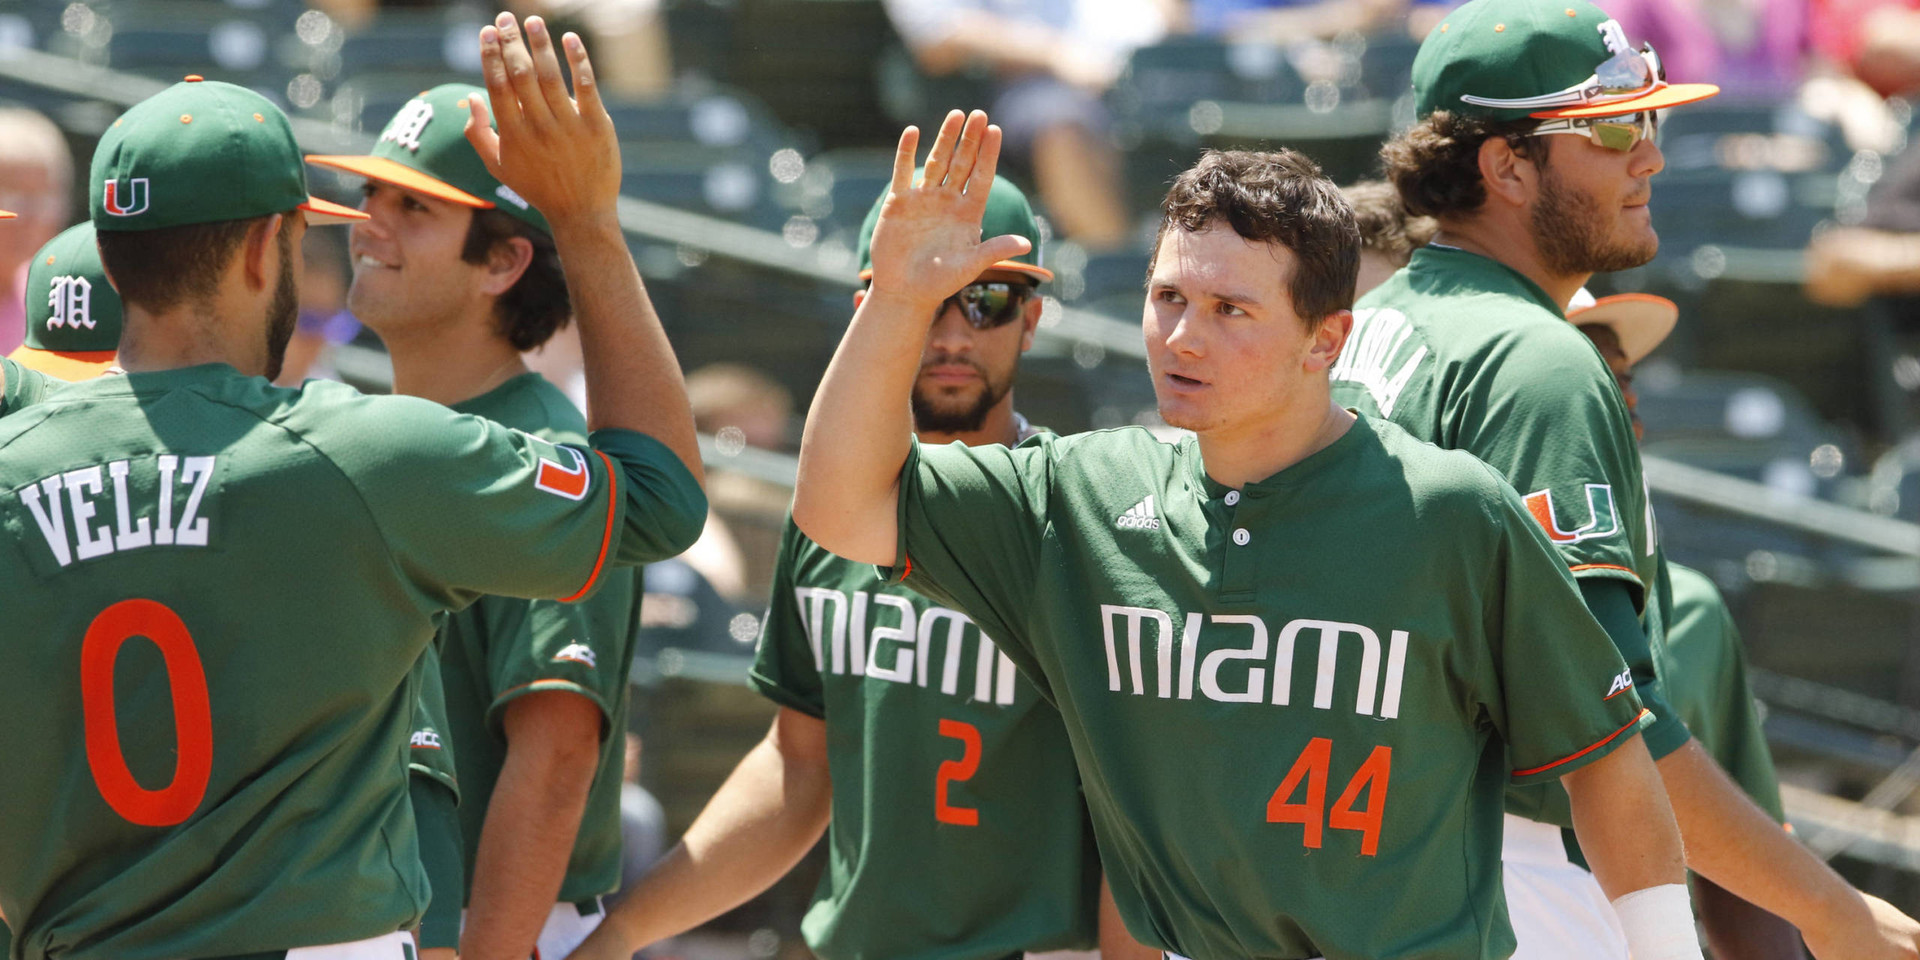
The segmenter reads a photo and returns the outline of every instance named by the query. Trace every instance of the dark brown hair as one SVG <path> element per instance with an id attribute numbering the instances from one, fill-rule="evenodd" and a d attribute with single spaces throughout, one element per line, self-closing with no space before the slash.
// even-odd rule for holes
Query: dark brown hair
<path id="1" fill-rule="evenodd" d="M 151 313 L 165 312 L 181 304 L 210 301 L 218 292 L 220 279 L 244 241 L 249 229 L 268 218 L 260 217 L 137 231 L 97 231 L 96 236 L 102 263 L 123 303 L 134 304 Z M 292 218 L 304 215 L 298 210 L 289 210 L 282 221 L 281 237 L 291 237 Z"/>
<path id="2" fill-rule="evenodd" d="M 1437 231 L 1437 224 L 1432 218 L 1409 216 L 1396 189 L 1388 182 L 1375 180 L 1356 183 L 1343 188 L 1343 193 L 1353 208 L 1363 250 L 1370 250 L 1385 257 L 1397 266 L 1406 265 L 1415 249 L 1428 243 Z"/>
<path id="3" fill-rule="evenodd" d="M 1506 121 L 1455 115 L 1447 111 L 1435 111 L 1423 121 L 1385 143 L 1380 152 L 1387 180 L 1396 187 L 1406 211 L 1417 216 L 1441 217 L 1472 213 L 1486 201 L 1486 189 L 1477 163 L 1482 143 L 1492 136 L 1506 137 L 1518 153 L 1544 166 L 1548 159 L 1543 137 L 1526 135 L 1540 122 L 1528 118 Z"/>
<path id="4" fill-rule="evenodd" d="M 518 350 L 527 352 L 544 344 L 571 319 L 571 304 L 564 274 L 552 236 L 519 219 L 498 210 L 475 209 L 461 253 L 462 261 L 475 265 L 484 264 L 495 247 L 514 237 L 526 238 L 533 246 L 533 259 L 517 282 L 496 300 L 495 317 L 497 331 Z"/>
<path id="5" fill-rule="evenodd" d="M 1275 152 L 1207 151 L 1197 164 L 1178 176 L 1163 203 L 1163 217 L 1155 243 L 1155 256 L 1169 229 L 1200 232 L 1215 222 L 1224 222 L 1245 240 L 1282 245 L 1292 253 L 1296 264 L 1287 289 L 1296 313 L 1309 326 L 1353 305 L 1359 263 L 1359 236 L 1352 209 L 1335 185 L 1304 155 L 1285 149 Z"/>

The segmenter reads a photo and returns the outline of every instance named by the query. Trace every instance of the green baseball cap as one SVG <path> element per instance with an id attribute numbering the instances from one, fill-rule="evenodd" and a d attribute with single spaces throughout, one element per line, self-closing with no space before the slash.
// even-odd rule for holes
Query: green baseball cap
<path id="1" fill-rule="evenodd" d="M 1041 233 L 1035 215 L 1025 194 L 1015 184 L 997 175 L 990 190 L 982 220 L 982 238 L 1012 234 L 1027 238 L 1032 246 L 1027 253 L 1011 260 L 997 262 L 990 268 L 1022 273 L 1044 282 L 1054 279 L 1054 273 L 1043 266 Z M 872 277 L 871 243 L 889 188 L 876 201 L 863 223 L 858 242 L 859 278 L 864 281 Z M 920 180 L 923 171 L 916 171 L 916 183 Z"/>
<path id="2" fill-rule="evenodd" d="M 1618 116 L 1682 105 L 1717 95 L 1719 88 L 1711 84 L 1670 84 L 1650 44 L 1633 50 L 1618 22 L 1586 0 L 1473 0 L 1452 11 L 1424 40 L 1412 68 L 1418 118 L 1437 110 L 1501 120 Z"/>
<path id="3" fill-rule="evenodd" d="M 92 223 L 99 231 L 136 231 L 261 217 L 298 208 L 305 212 L 308 224 L 342 223 L 367 217 L 354 209 L 309 196 L 300 152 L 287 117 L 267 99 L 241 86 L 202 79 L 196 74 L 132 107 L 112 124 L 98 144 L 91 166 L 90 201 Z"/>
<path id="4" fill-rule="evenodd" d="M 30 263 L 26 293 L 26 327 L 24 344 L 9 355 L 13 361 L 63 380 L 78 381 L 100 375 L 114 364 L 122 327 L 122 302 L 108 281 L 96 248 L 94 227 L 87 221 L 66 229 L 42 247 Z"/>
<path id="5" fill-rule="evenodd" d="M 547 233 L 552 233 L 545 216 L 491 174 L 464 134 L 472 98 L 490 104 L 484 88 L 456 83 L 439 85 L 409 101 L 387 124 L 371 154 L 354 156 L 326 155 L 308 156 L 308 162 L 353 173 L 446 201 L 478 209 L 499 209 Z"/>

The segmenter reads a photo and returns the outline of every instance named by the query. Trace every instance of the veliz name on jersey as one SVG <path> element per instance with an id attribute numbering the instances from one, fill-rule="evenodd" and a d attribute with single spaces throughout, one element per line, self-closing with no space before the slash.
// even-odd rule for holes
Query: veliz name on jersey
<path id="1" fill-rule="evenodd" d="M 945 646 L 938 681 L 942 694 L 961 696 L 960 676 L 967 636 L 976 638 L 971 701 L 1011 705 L 1015 696 L 1015 666 L 964 613 L 936 605 L 918 612 L 910 599 L 896 595 L 858 591 L 851 594 L 825 587 L 795 587 L 795 593 L 818 670 L 929 687 L 935 640 L 944 636 Z"/>
<path id="2" fill-rule="evenodd" d="M 1142 607 L 1104 604 L 1100 605 L 1110 691 L 1120 692 L 1128 679 L 1133 695 L 1147 695 L 1146 671 L 1150 662 L 1155 676 L 1154 695 L 1162 699 L 1193 699 L 1196 693 L 1216 702 L 1260 703 L 1268 700 L 1275 705 L 1290 705 L 1293 700 L 1295 646 L 1302 634 L 1319 637 L 1312 707 L 1333 710 L 1336 674 L 1343 637 L 1359 644 L 1361 660 L 1354 702 L 1355 713 L 1392 720 L 1399 716 L 1409 632 L 1392 629 L 1385 650 L 1377 631 L 1356 623 L 1311 619 L 1292 619 L 1271 638 L 1266 622 L 1257 616 L 1186 613 L 1182 630 L 1176 636 L 1173 617 L 1163 611 Z M 1151 662 L 1142 647 L 1147 623 L 1155 625 Z M 1209 652 L 1200 657 L 1203 627 L 1207 628 Z M 1242 666 L 1245 672 L 1230 678 L 1222 675 Z"/>
<path id="3" fill-rule="evenodd" d="M 1402 349 L 1412 333 L 1412 326 L 1405 314 L 1390 308 L 1364 308 L 1354 310 L 1354 322 L 1346 345 L 1329 374 L 1331 380 L 1357 382 L 1369 391 L 1382 417 L 1390 417 L 1399 396 L 1428 352 L 1426 345 L 1418 346 L 1401 361 Z"/>
<path id="4" fill-rule="evenodd" d="M 208 492 L 217 457 L 160 455 L 149 461 L 118 460 L 48 475 L 14 492 L 26 507 L 56 562 L 63 567 L 79 561 L 154 546 L 205 547 L 209 543 Z M 132 478 L 137 464 L 139 471 L 156 471 L 157 483 L 147 484 L 147 477 Z M 155 492 L 137 503 L 129 485 Z"/>

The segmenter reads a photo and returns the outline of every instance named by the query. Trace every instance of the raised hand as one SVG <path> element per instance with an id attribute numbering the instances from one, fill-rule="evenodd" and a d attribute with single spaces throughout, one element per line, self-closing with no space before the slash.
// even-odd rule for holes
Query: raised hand
<path id="1" fill-rule="evenodd" d="M 965 116 L 957 109 L 947 115 L 929 152 L 923 178 L 917 184 L 914 179 L 919 130 L 908 126 L 900 138 L 892 173 L 892 182 L 872 239 L 873 296 L 924 302 L 928 312 L 994 263 L 1026 253 L 1031 244 L 1024 238 L 1008 235 L 981 241 L 981 220 L 995 175 L 1002 135 L 981 110 Z"/>
<path id="2" fill-rule="evenodd" d="M 539 16 L 527 18 L 524 35 L 512 14 L 503 12 L 479 33 L 483 74 L 499 131 L 492 129 L 487 105 L 474 100 L 465 133 L 492 174 L 555 223 L 583 216 L 614 216 L 621 183 L 619 148 L 613 125 L 601 101 L 584 44 L 576 34 L 568 33 L 562 38 L 573 76 L 573 93 L 569 96 L 547 26 Z"/>
<path id="3" fill-rule="evenodd" d="M 1814 931 L 1803 928 L 1802 934 L 1813 956 L 1819 960 L 1913 960 L 1920 955 L 1920 924 L 1883 900 L 1863 893 L 1854 893 L 1864 903 L 1866 916 L 1852 922 L 1834 925 L 1835 929 Z M 1854 911 L 1847 911 L 1849 920 L 1855 919 Z"/>

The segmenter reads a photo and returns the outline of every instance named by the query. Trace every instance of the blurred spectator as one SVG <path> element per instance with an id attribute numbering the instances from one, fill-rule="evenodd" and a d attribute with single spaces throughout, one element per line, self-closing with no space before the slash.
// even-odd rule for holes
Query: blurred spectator
<path id="1" fill-rule="evenodd" d="M 796 448 L 790 439 L 794 400 L 786 388 L 765 374 L 746 365 L 734 363 L 715 363 L 700 368 L 687 376 L 687 390 L 698 430 L 731 441 L 762 449 L 791 452 Z"/>
<path id="2" fill-rule="evenodd" d="M 1414 250 L 1429 243 L 1438 228 L 1437 222 L 1427 217 L 1409 217 L 1394 186 L 1384 181 L 1362 181 L 1343 188 L 1343 192 L 1353 208 L 1361 239 L 1361 259 L 1355 294 L 1356 299 L 1379 285 L 1409 262 Z"/>
<path id="3" fill-rule="evenodd" d="M 1171 0 L 885 0 L 886 12 L 924 70 L 939 76 L 981 65 L 999 80 L 995 102 L 986 109 L 1004 132 L 1007 151 L 1030 160 L 1039 195 L 1062 233 L 1094 251 L 1118 247 L 1128 239 L 1131 225 L 1122 197 L 1119 155 L 1108 134 L 1111 120 L 1101 98 L 1120 76 L 1132 51 L 1161 39 L 1171 20 Z"/>
<path id="4" fill-rule="evenodd" d="M 538 14 L 554 21 L 556 30 L 575 29 L 584 34 L 594 52 L 595 75 L 604 89 L 624 98 L 651 98 L 663 95 L 672 80 L 671 57 L 660 0 L 510 0 L 485 7 L 489 13 L 503 8 L 522 18 Z M 311 5 L 327 13 L 352 32 L 366 28 L 381 9 L 435 7 L 446 6 L 445 0 L 308 0 Z"/>
<path id="5" fill-rule="evenodd" d="M 360 323 L 345 309 L 346 295 L 350 277 L 343 231 L 308 231 L 303 242 L 304 278 L 300 291 L 298 321 L 294 335 L 289 342 L 281 375 L 276 382 L 283 386 L 297 386 L 308 378 L 337 379 L 337 373 L 331 365 L 329 354 L 334 346 L 351 341 L 361 328 Z"/>
<path id="6" fill-rule="evenodd" d="M 1920 88 L 1920 9 L 1920 0 L 1810 0 L 1813 47 L 1832 63 L 1846 70 L 1883 96 L 1907 93 Z"/>
<path id="7" fill-rule="evenodd" d="M 0 208 L 17 213 L 19 218 L 0 231 L 0 355 L 8 354 L 21 345 L 25 331 L 24 295 L 29 262 L 38 250 L 69 225 L 69 195 L 72 187 L 73 161 L 62 133 L 46 116 L 27 108 L 0 108 Z"/>
<path id="8" fill-rule="evenodd" d="M 1377 33 L 1402 21 L 1408 13 L 1409 0 L 1189 0 L 1188 15 L 1191 28 L 1200 33 L 1221 36 L 1235 41 L 1290 44 L 1313 39 L 1330 39 L 1342 33 Z"/>
<path id="9" fill-rule="evenodd" d="M 790 489 L 737 472 L 721 470 L 708 477 L 707 489 L 711 510 L 701 538 L 681 557 L 730 602 L 755 605 L 763 598 L 791 494 Z M 790 391 L 763 372 L 739 363 L 714 363 L 694 371 L 687 378 L 687 391 L 698 431 L 713 436 L 723 458 L 747 447 L 784 452 L 796 449 L 791 439 L 794 402 Z M 748 522 L 730 525 L 728 517 Z"/>
<path id="10" fill-rule="evenodd" d="M 1920 143 L 1896 157 L 1868 195 L 1865 218 L 1859 226 L 1829 229 L 1816 235 L 1807 251 L 1805 285 L 1806 295 L 1815 302 L 1840 307 L 1856 306 L 1874 296 L 1920 293 Z"/>
<path id="11" fill-rule="evenodd" d="M 1810 43 L 1809 0 L 1608 0 L 1604 9 L 1618 20 L 1634 43 L 1652 43 L 1670 76 L 1712 78 L 1728 95 L 1748 99 L 1777 98 L 1793 94 L 1805 76 Z"/>
<path id="12" fill-rule="evenodd" d="M 643 742 L 637 734 L 628 731 L 625 742 L 625 763 L 620 803 L 622 838 L 622 866 L 619 890 L 622 894 L 658 859 L 664 848 L 666 825 L 664 809 L 657 799 L 640 784 Z"/>

